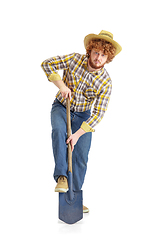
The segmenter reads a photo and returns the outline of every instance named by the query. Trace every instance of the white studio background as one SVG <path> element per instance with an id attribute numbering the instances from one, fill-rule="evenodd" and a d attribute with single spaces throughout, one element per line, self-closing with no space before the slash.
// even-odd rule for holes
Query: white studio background
<path id="1" fill-rule="evenodd" d="M 1 36 L 0 41 L 0 109 L 1 113 L 0 136 L 1 140 L 0 163 L 0 229 L 1 240 L 16 239 L 37 239 L 50 240 L 56 237 L 64 237 L 71 240 L 76 235 L 76 239 L 87 239 L 89 235 L 112 240 L 121 239 L 125 240 L 160 239 L 160 185 L 160 163 L 159 143 L 160 139 L 160 119 L 159 108 L 160 98 L 159 89 L 160 85 L 159 64 L 159 44 L 160 40 L 159 27 L 159 4 L 157 0 L 149 1 L 139 0 L 131 1 L 123 0 L 103 1 L 82 1 L 65 0 L 57 1 L 51 0 L 41 1 L 35 0 L 21 1 L 17 0 L 13 1 L 9 0 L 1 2 L 0 7 Z M 98 34 L 102 29 L 112 32 L 116 41 L 120 43 L 123 49 L 121 53 L 106 67 L 113 81 L 113 90 L 108 109 L 102 122 L 96 127 L 96 131 L 93 135 L 92 148 L 90 154 L 87 174 L 83 188 L 84 194 L 84 204 L 90 208 L 90 213 L 80 222 L 72 226 L 58 222 L 58 196 L 54 191 L 55 184 L 52 176 L 54 167 L 51 143 L 50 111 L 53 100 L 58 89 L 51 83 L 49 83 L 40 65 L 43 60 L 50 57 L 74 52 L 85 53 L 83 42 L 84 37 L 90 33 Z"/>

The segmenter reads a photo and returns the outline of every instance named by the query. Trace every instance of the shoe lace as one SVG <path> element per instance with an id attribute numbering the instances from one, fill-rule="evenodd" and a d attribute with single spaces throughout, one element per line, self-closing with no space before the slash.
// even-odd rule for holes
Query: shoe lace
<path id="1" fill-rule="evenodd" d="M 60 176 L 59 179 L 64 182 L 65 180 L 65 176 Z"/>

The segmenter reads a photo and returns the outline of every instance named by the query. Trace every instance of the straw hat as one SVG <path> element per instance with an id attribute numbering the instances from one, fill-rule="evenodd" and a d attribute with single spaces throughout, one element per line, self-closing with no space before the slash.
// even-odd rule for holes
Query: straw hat
<path id="1" fill-rule="evenodd" d="M 98 35 L 94 34 L 90 34 L 85 37 L 84 40 L 84 44 L 85 48 L 86 48 L 90 40 L 97 39 L 103 39 L 108 42 L 112 43 L 112 45 L 116 48 L 116 52 L 115 56 L 116 55 L 122 50 L 122 48 L 117 42 L 113 40 L 113 34 L 107 31 L 102 30 Z"/>

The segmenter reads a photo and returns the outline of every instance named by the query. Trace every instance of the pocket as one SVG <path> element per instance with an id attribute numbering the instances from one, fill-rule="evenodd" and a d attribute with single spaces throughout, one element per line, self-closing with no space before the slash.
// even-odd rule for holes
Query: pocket
<path id="1" fill-rule="evenodd" d="M 59 102 L 57 98 L 56 98 L 53 103 L 52 106 L 52 112 L 55 108 L 59 107 L 62 107 L 63 106 L 61 102 Z"/>
<path id="2" fill-rule="evenodd" d="M 91 115 L 91 109 L 88 110 L 84 112 L 86 115 L 90 117 Z"/>
<path id="3" fill-rule="evenodd" d="M 56 98 L 53 103 L 52 106 L 52 107 L 60 103 L 57 99 L 58 98 Z"/>
<path id="4" fill-rule="evenodd" d="M 85 91 L 84 94 L 87 99 L 94 99 L 96 96 L 97 95 L 97 91 L 93 88 L 89 86 L 88 86 Z"/>

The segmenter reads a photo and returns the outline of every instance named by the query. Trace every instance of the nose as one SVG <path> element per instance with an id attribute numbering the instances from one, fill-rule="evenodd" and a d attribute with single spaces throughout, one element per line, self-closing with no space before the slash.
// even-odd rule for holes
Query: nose
<path id="1" fill-rule="evenodd" d="M 101 54 L 98 54 L 97 59 L 97 60 L 100 64 L 102 60 L 101 58 Z"/>
<path id="2" fill-rule="evenodd" d="M 100 54 L 98 52 L 97 56 L 97 60 L 100 60 Z"/>

